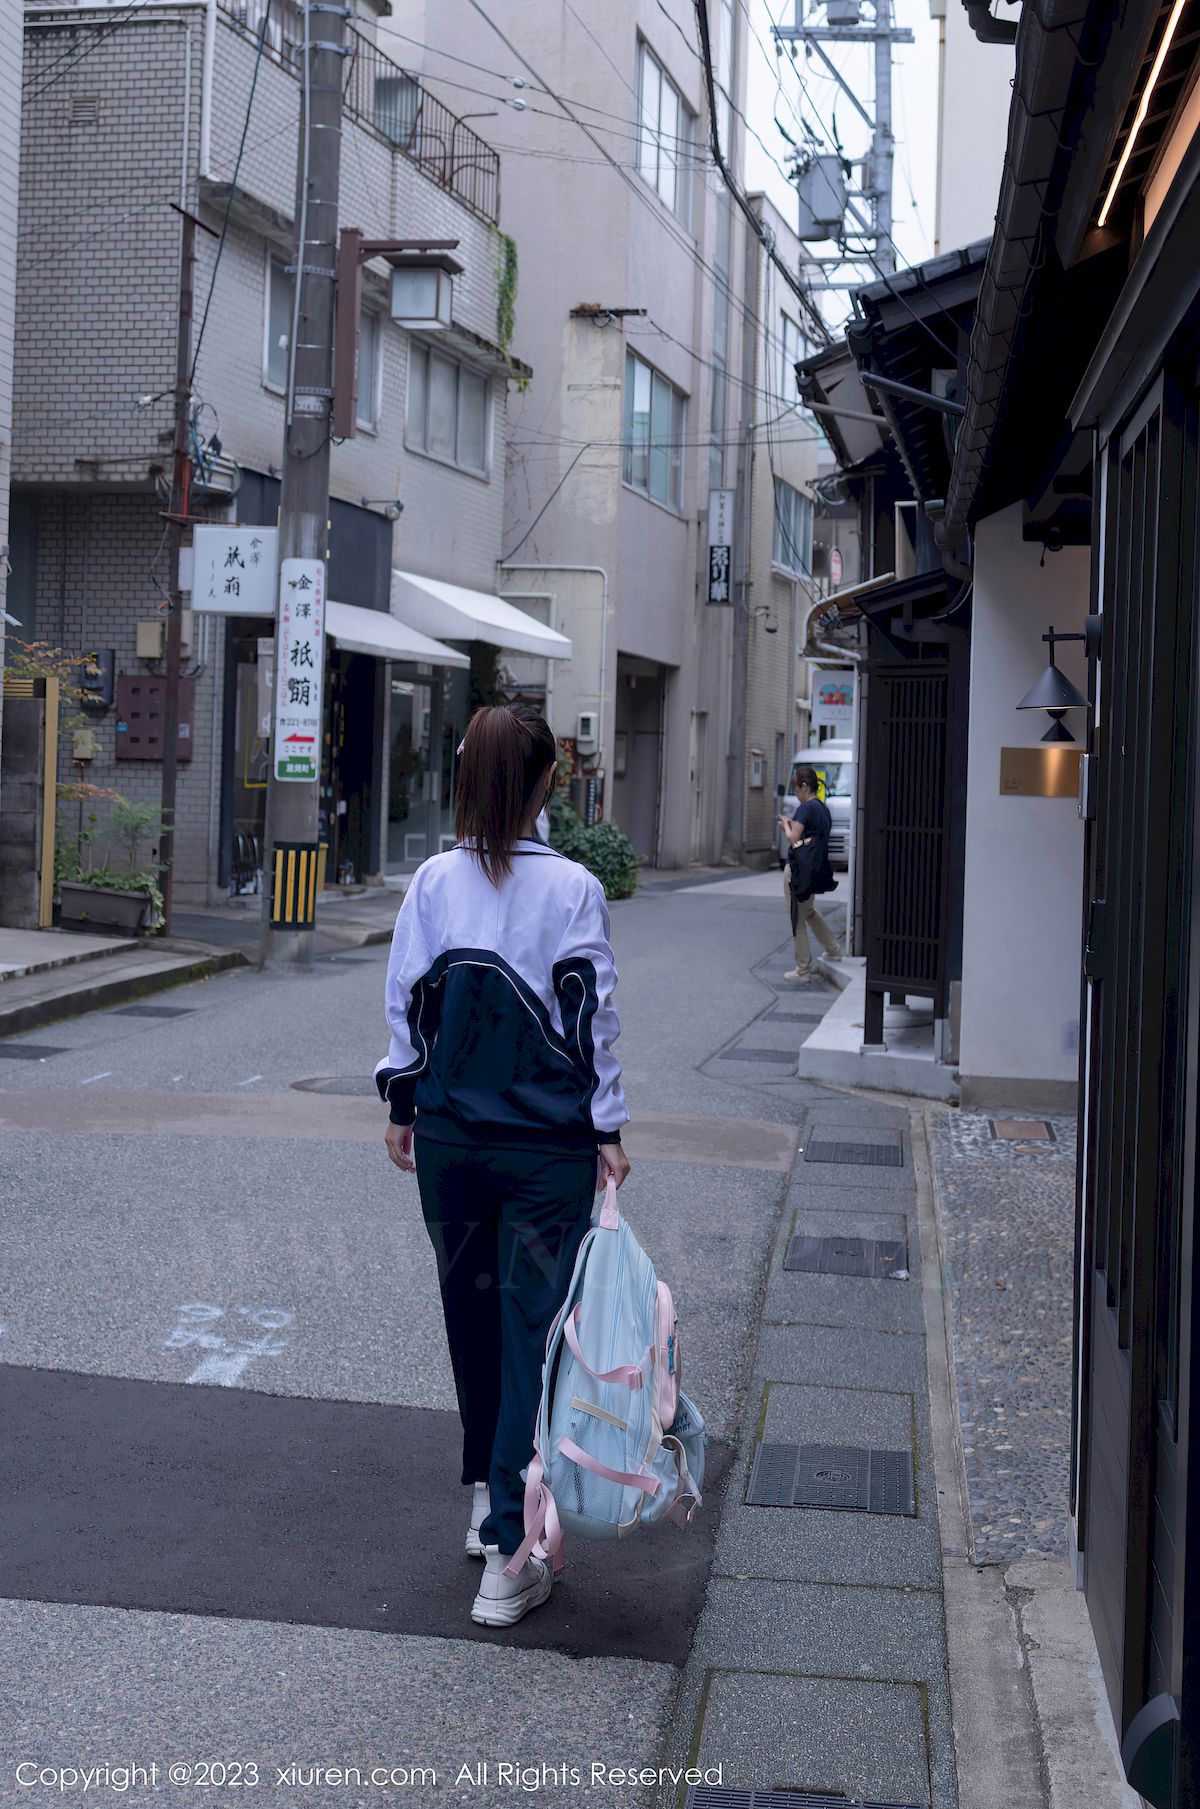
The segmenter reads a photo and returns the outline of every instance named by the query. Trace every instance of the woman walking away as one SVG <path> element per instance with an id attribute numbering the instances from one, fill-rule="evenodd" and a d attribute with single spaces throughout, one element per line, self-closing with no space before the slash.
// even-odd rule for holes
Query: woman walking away
<path id="1" fill-rule="evenodd" d="M 471 1619 L 486 1626 L 508 1626 L 548 1598 L 551 1564 L 533 1555 L 511 1579 L 504 1569 L 524 1539 L 522 1470 L 529 1465 L 547 1331 L 565 1296 L 596 1191 L 611 1176 L 619 1187 L 629 1171 L 619 1134 L 628 1117 L 613 1047 L 620 1029 L 612 999 L 616 981 L 603 889 L 592 874 L 535 839 L 534 822 L 554 789 L 557 747 L 546 721 L 527 705 L 482 708 L 471 720 L 460 754 L 456 809 L 458 846 L 423 863 L 411 882 L 396 924 L 385 990 L 391 1049 L 374 1073 L 380 1093 L 391 1109 L 386 1141 L 392 1162 L 417 1176 L 424 1217 L 434 1250 L 464 1437 L 462 1481 L 474 1488 L 465 1550 L 486 1560 Z"/>

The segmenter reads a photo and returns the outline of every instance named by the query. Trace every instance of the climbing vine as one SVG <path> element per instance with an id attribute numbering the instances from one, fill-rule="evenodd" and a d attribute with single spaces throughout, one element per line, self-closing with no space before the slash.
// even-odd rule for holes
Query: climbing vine
<path id="1" fill-rule="evenodd" d="M 511 368 L 512 364 L 510 349 L 513 334 L 518 281 L 518 252 L 515 240 L 505 232 L 496 231 L 497 335 L 499 346 Z M 525 388 L 524 380 L 518 379 L 520 387 Z"/>

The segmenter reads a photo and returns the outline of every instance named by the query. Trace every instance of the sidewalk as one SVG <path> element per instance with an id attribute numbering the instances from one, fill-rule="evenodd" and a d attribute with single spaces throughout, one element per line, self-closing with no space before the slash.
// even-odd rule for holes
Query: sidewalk
<path id="1" fill-rule="evenodd" d="M 17 1036 L 97 1008 L 127 1003 L 183 983 L 256 962 L 261 935 L 262 897 L 246 897 L 209 907 L 180 907 L 173 912 L 172 936 L 143 938 L 78 934 L 57 929 L 25 931 L 0 928 L 0 1039 Z M 382 887 L 349 894 L 329 888 L 319 900 L 313 957 L 318 960 L 335 959 L 340 951 L 389 942 L 403 893 L 399 888 Z"/>

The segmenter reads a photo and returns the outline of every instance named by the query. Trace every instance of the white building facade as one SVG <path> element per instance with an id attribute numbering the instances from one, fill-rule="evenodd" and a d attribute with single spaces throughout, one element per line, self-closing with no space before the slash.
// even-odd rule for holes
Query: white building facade
<path id="1" fill-rule="evenodd" d="M 455 58 L 469 40 L 479 85 L 496 94 L 502 82 L 521 111 L 500 100 L 494 135 L 504 157 L 504 223 L 521 253 L 514 341 L 533 368 L 532 381 L 511 394 L 502 577 L 504 594 L 571 637 L 574 658 L 553 675 L 550 706 L 555 733 L 572 748 L 580 803 L 617 820 L 643 857 L 664 867 L 717 859 L 723 848 L 729 763 L 732 599 L 709 603 L 707 525 L 710 490 L 736 487 L 744 406 L 743 335 L 754 327 L 745 225 L 713 165 L 694 11 L 686 0 L 629 0 L 582 15 L 537 1 L 496 0 L 491 34 L 463 0 L 432 0 L 398 9 L 390 23 L 432 87 L 468 79 Z M 741 180 L 744 95 L 744 18 L 733 0 L 709 0 L 721 151 Z"/>

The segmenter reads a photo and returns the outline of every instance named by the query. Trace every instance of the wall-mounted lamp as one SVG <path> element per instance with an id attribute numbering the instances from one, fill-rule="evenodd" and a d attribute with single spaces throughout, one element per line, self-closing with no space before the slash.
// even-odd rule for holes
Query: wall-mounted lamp
<path id="1" fill-rule="evenodd" d="M 1050 727 L 1042 737 L 1043 742 L 1074 742 L 1075 738 L 1064 720 L 1067 710 L 1089 709 L 1088 700 L 1055 664 L 1055 645 L 1060 642 L 1085 642 L 1089 658 L 1098 653 L 1100 617 L 1088 616 L 1085 622 L 1085 632 L 1071 633 L 1057 633 L 1052 626 L 1042 638 L 1050 646 L 1049 665 L 1035 684 L 1015 708 L 1045 710 L 1051 719 Z"/>
<path id="2" fill-rule="evenodd" d="M 779 624 L 771 619 L 771 611 L 769 606 L 764 605 L 753 608 L 750 612 L 750 620 L 756 620 L 761 617 L 766 618 L 763 623 L 764 631 L 768 634 L 777 634 Z"/>
<path id="3" fill-rule="evenodd" d="M 367 508 L 380 508 L 387 519 L 393 522 L 397 520 L 403 511 L 405 505 L 401 499 L 369 499 L 363 496 L 360 500 L 360 506 Z"/>

